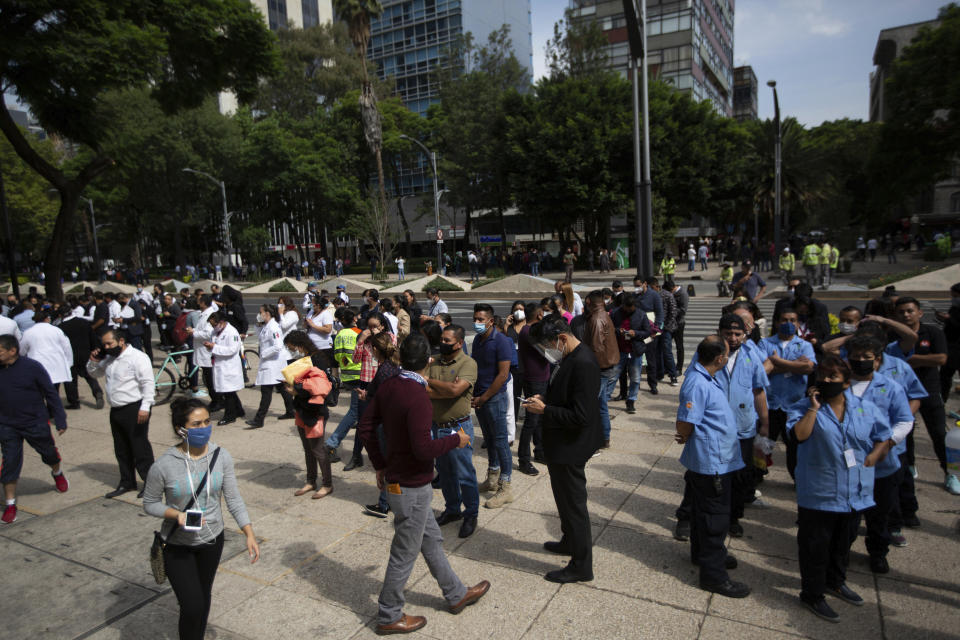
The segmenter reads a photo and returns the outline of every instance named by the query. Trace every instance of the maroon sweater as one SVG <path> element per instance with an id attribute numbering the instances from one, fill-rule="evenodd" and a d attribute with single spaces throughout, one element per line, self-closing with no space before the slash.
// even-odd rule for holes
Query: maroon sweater
<path id="1" fill-rule="evenodd" d="M 431 436 L 432 414 L 432 405 L 425 388 L 419 382 L 396 376 L 384 381 L 360 418 L 358 429 L 359 436 L 366 446 L 370 458 L 376 470 L 386 469 L 386 481 L 408 487 L 420 487 L 431 482 L 434 474 L 434 459 L 456 448 L 459 444 L 459 437 L 456 433 L 434 441 Z M 384 459 L 377 433 L 377 427 L 383 423 L 388 456 Z"/>

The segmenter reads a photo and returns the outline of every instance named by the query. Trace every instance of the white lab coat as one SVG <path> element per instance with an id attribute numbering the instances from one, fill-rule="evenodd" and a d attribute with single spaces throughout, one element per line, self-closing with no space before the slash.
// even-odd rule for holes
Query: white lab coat
<path id="1" fill-rule="evenodd" d="M 281 332 L 281 339 L 285 338 L 287 335 L 298 327 L 300 320 L 300 316 L 293 310 L 288 310 L 281 314 L 279 325 Z M 291 359 L 291 355 L 281 340 L 281 347 L 283 350 L 282 357 L 284 361 L 288 361 Z"/>
<path id="2" fill-rule="evenodd" d="M 19 340 L 22 338 L 22 334 L 16 322 L 5 316 L 0 316 L 0 335 L 12 335 Z"/>
<path id="3" fill-rule="evenodd" d="M 19 351 L 20 355 L 30 358 L 41 363 L 51 378 L 51 382 L 55 384 L 72 381 L 71 367 L 73 363 L 73 353 L 69 340 L 62 330 L 46 322 L 36 324 L 24 332 Z"/>
<path id="4" fill-rule="evenodd" d="M 212 341 L 213 333 L 213 328 L 208 321 L 210 316 L 217 311 L 217 307 L 214 303 L 206 309 L 202 311 L 193 332 L 194 361 L 196 365 L 203 368 L 207 368 L 213 366 L 211 356 L 211 352 L 204 347 L 203 343 L 207 341 Z"/>
<path id="5" fill-rule="evenodd" d="M 281 371 L 287 364 L 287 352 L 283 345 L 282 339 L 282 333 L 279 325 L 275 319 L 271 318 L 261 329 L 259 335 L 259 348 L 260 360 L 255 383 L 259 386 L 276 384 L 284 381 Z"/>
<path id="6" fill-rule="evenodd" d="M 201 349 L 213 355 L 213 372 L 214 388 L 217 393 L 226 393 L 238 391 L 244 389 L 243 367 L 240 355 L 242 348 L 242 342 L 238 332 L 231 324 L 227 323 L 224 329 L 218 334 L 214 334 L 211 341 L 215 344 L 211 352 L 201 345 Z"/>

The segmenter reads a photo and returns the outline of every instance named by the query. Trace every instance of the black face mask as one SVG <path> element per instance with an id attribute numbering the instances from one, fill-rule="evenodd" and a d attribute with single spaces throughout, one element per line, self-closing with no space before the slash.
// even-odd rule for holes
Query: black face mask
<path id="1" fill-rule="evenodd" d="M 118 357 L 122 352 L 122 347 L 118 345 L 110 348 L 104 348 L 104 353 L 109 356 Z"/>
<path id="2" fill-rule="evenodd" d="M 843 382 L 831 382 L 819 381 L 817 384 L 817 388 L 823 399 L 830 400 L 843 393 L 844 389 L 843 386 Z"/>
<path id="3" fill-rule="evenodd" d="M 874 360 L 851 360 L 848 361 L 853 373 L 858 376 L 866 376 L 870 374 L 874 371 Z"/>
<path id="4" fill-rule="evenodd" d="M 456 350 L 453 345 L 448 344 L 444 343 L 440 343 L 439 347 L 439 351 L 441 355 L 448 356 L 454 354 Z"/>

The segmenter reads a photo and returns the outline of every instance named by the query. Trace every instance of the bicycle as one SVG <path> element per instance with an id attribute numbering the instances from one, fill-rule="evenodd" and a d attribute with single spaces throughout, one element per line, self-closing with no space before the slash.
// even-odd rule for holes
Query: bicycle
<path id="1" fill-rule="evenodd" d="M 185 391 L 191 388 L 192 384 L 191 379 L 199 373 L 200 365 L 194 364 L 192 369 L 186 374 L 181 371 L 178 357 L 193 354 L 192 348 L 186 350 L 169 352 L 157 372 L 155 378 L 155 405 L 160 405 L 170 401 L 177 388 Z"/>
<path id="2" fill-rule="evenodd" d="M 255 386 L 256 373 L 259 367 L 260 358 L 259 349 L 249 348 L 241 351 L 241 358 L 244 369 L 244 379 L 245 387 L 248 388 Z"/>

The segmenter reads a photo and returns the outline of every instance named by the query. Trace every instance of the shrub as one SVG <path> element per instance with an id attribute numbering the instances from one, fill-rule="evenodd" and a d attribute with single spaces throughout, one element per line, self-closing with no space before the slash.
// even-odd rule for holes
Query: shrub
<path id="1" fill-rule="evenodd" d="M 274 293 L 292 293 L 297 291 L 296 287 L 287 280 L 283 279 L 273 285 L 269 288 L 269 292 Z"/>
<path id="2" fill-rule="evenodd" d="M 433 288 L 439 291 L 463 291 L 462 288 L 440 277 L 436 277 L 425 285 L 421 290 L 424 291 L 429 288 Z"/>

